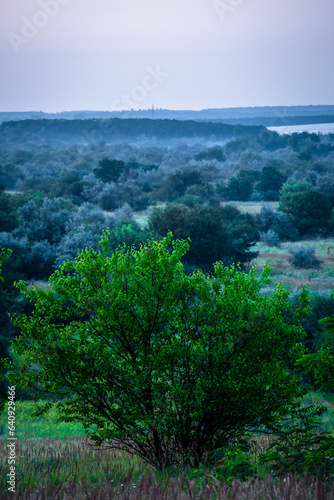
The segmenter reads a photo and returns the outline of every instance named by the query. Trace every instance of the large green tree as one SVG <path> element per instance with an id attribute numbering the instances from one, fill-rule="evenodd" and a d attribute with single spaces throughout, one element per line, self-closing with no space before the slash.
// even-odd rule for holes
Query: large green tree
<path id="1" fill-rule="evenodd" d="M 82 422 L 89 436 L 99 444 L 103 442 L 112 447 L 121 446 L 159 468 L 184 463 L 194 466 L 209 459 L 210 453 L 254 432 L 274 432 L 281 419 L 290 419 L 305 411 L 297 401 L 306 391 L 293 367 L 303 351 L 298 341 L 304 334 L 298 322 L 306 315 L 309 302 L 307 291 L 302 290 L 297 308 L 293 309 L 288 299 L 290 292 L 281 284 L 270 297 L 260 295 L 261 286 L 270 282 L 269 269 L 265 269 L 258 280 L 255 268 L 246 275 L 235 267 L 227 268 L 220 263 L 215 264 L 215 278 L 199 272 L 187 277 L 180 261 L 190 245 L 182 240 L 173 241 L 171 233 L 159 243 L 151 239 L 138 250 L 119 248 L 110 258 L 107 235 L 101 239 L 101 251 L 84 250 L 74 262 L 66 262 L 50 277 L 50 290 L 30 289 L 22 282 L 18 285 L 34 304 L 33 314 L 17 316 L 15 322 L 21 329 L 21 335 L 14 343 L 13 350 L 18 361 L 9 363 L 9 378 L 12 384 L 25 387 L 37 387 L 47 400 L 42 410 L 54 405 L 60 409 L 64 420 Z"/>

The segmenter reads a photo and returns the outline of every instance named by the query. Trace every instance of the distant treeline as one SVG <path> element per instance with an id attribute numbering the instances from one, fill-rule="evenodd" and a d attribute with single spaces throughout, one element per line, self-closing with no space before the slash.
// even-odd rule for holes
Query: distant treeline
<path id="1" fill-rule="evenodd" d="M 256 136 L 264 131 L 263 127 L 255 126 L 245 127 L 238 125 L 236 126 L 220 123 L 168 120 L 136 119 L 116 119 L 64 120 L 29 120 L 5 122 L 0 125 L 0 133 L 4 141 L 17 142 L 31 141 L 39 143 L 46 141 L 56 141 L 84 143 L 101 140 L 112 142 L 127 139 L 133 139 L 156 138 L 160 140 L 180 138 L 199 138 L 221 140 L 251 136 Z"/>
<path id="2" fill-rule="evenodd" d="M 45 113 L 41 111 L 17 112 L 0 112 L 0 123 L 7 121 L 15 121 L 29 119 L 65 119 L 69 120 L 84 119 L 137 118 L 174 119 L 180 120 L 211 121 L 223 121 L 227 123 L 249 125 L 279 125 L 279 123 L 272 123 L 273 120 L 279 120 L 284 118 L 284 125 L 297 124 L 328 123 L 328 117 L 333 121 L 334 111 L 334 105 L 310 105 L 308 106 L 274 106 L 252 107 L 222 108 L 217 108 L 198 110 L 172 110 L 159 108 L 154 110 L 152 117 L 152 109 L 129 110 L 117 111 L 89 111 L 85 110 L 77 111 L 67 111 L 56 113 Z"/>

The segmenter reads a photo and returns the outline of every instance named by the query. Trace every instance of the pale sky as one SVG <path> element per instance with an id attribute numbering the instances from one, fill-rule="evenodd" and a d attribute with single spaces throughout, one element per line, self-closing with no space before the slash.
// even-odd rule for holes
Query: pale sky
<path id="1" fill-rule="evenodd" d="M 57 112 L 69 110 L 100 110 L 143 109 L 151 107 L 174 109 L 197 109 L 248 106 L 276 106 L 334 104 L 334 0 L 0 0 L 0 111 L 34 111 Z"/>

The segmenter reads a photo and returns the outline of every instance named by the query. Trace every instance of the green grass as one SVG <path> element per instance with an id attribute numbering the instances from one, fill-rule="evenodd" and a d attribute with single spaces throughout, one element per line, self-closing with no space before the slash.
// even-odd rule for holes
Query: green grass
<path id="1" fill-rule="evenodd" d="M 284 495 L 285 481 L 289 480 L 293 485 L 290 498 L 299 498 L 297 491 L 313 492 L 308 498 L 316 498 L 317 484 L 314 478 L 305 479 L 290 475 L 288 479 L 276 481 L 271 478 L 263 468 L 258 468 L 255 479 L 240 480 L 231 478 L 224 478 L 209 470 L 189 471 L 175 468 L 165 473 L 155 471 L 139 458 L 133 456 L 122 450 L 109 448 L 99 449 L 83 435 L 83 429 L 80 425 L 71 423 L 56 423 L 57 413 L 53 412 L 38 418 L 31 418 L 30 414 L 36 403 L 29 401 L 18 401 L 16 408 L 17 417 L 16 426 L 18 439 L 16 443 L 16 494 L 10 497 L 17 499 L 28 493 L 37 499 L 53 498 L 57 492 L 57 498 L 80 499 L 92 498 L 101 499 L 105 498 L 131 500 L 141 499 L 150 500 L 182 498 L 189 500 L 222 498 L 220 499 L 240 498 L 232 493 L 237 491 L 244 494 L 252 488 L 257 491 L 257 495 L 247 498 L 267 498 L 260 495 L 269 489 L 276 493 L 270 498 L 289 498 Z M 322 429 L 333 432 L 334 425 L 334 395 L 317 392 L 310 392 L 305 399 L 306 404 L 324 404 L 329 410 L 322 418 Z M 6 461 L 7 453 L 6 411 L 0 418 L 3 433 L 0 438 L 0 498 L 9 498 L 1 496 L 7 487 L 5 481 L 8 466 Z M 269 437 L 258 437 L 255 456 L 269 444 Z M 291 495 L 294 490 L 297 496 Z"/>
<path id="2" fill-rule="evenodd" d="M 84 436 L 84 429 L 82 425 L 77 423 L 58 422 L 56 421 L 59 414 L 54 410 L 52 410 L 42 417 L 36 418 L 30 416 L 37 403 L 33 401 L 16 401 L 16 421 L 15 419 L 16 434 L 17 438 L 34 439 L 56 438 L 61 439 L 65 437 Z M 6 415 L 6 409 L 0 417 L 0 436 L 7 438 L 8 434 Z"/>
<path id="3" fill-rule="evenodd" d="M 227 202 L 222 202 L 221 204 L 222 206 L 229 205 L 233 205 L 237 207 L 241 212 L 253 214 L 253 215 L 261 212 L 261 209 L 263 205 L 268 206 L 274 210 L 278 210 L 277 209 L 279 202 L 250 202 L 252 201 L 244 202 L 234 201 L 231 201 Z"/>
<path id="4" fill-rule="evenodd" d="M 321 256 L 328 257 L 334 257 L 334 238 L 327 238 L 323 239 L 317 238 L 294 242 L 289 242 L 283 243 L 278 247 L 270 247 L 259 241 L 252 249 L 261 253 L 289 254 L 289 248 L 295 249 L 302 245 L 308 247 L 310 246 L 316 248 L 316 255 L 320 258 Z"/>

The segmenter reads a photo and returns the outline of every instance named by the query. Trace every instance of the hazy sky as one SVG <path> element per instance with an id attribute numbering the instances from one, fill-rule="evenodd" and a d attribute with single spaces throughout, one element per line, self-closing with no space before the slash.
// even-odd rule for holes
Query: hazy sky
<path id="1" fill-rule="evenodd" d="M 97 110 L 144 109 L 152 106 L 173 109 L 195 109 L 242 106 L 334 104 L 334 0 L 0 0 L 0 111 L 25 111 L 30 110 L 51 112 L 85 109 Z"/>

